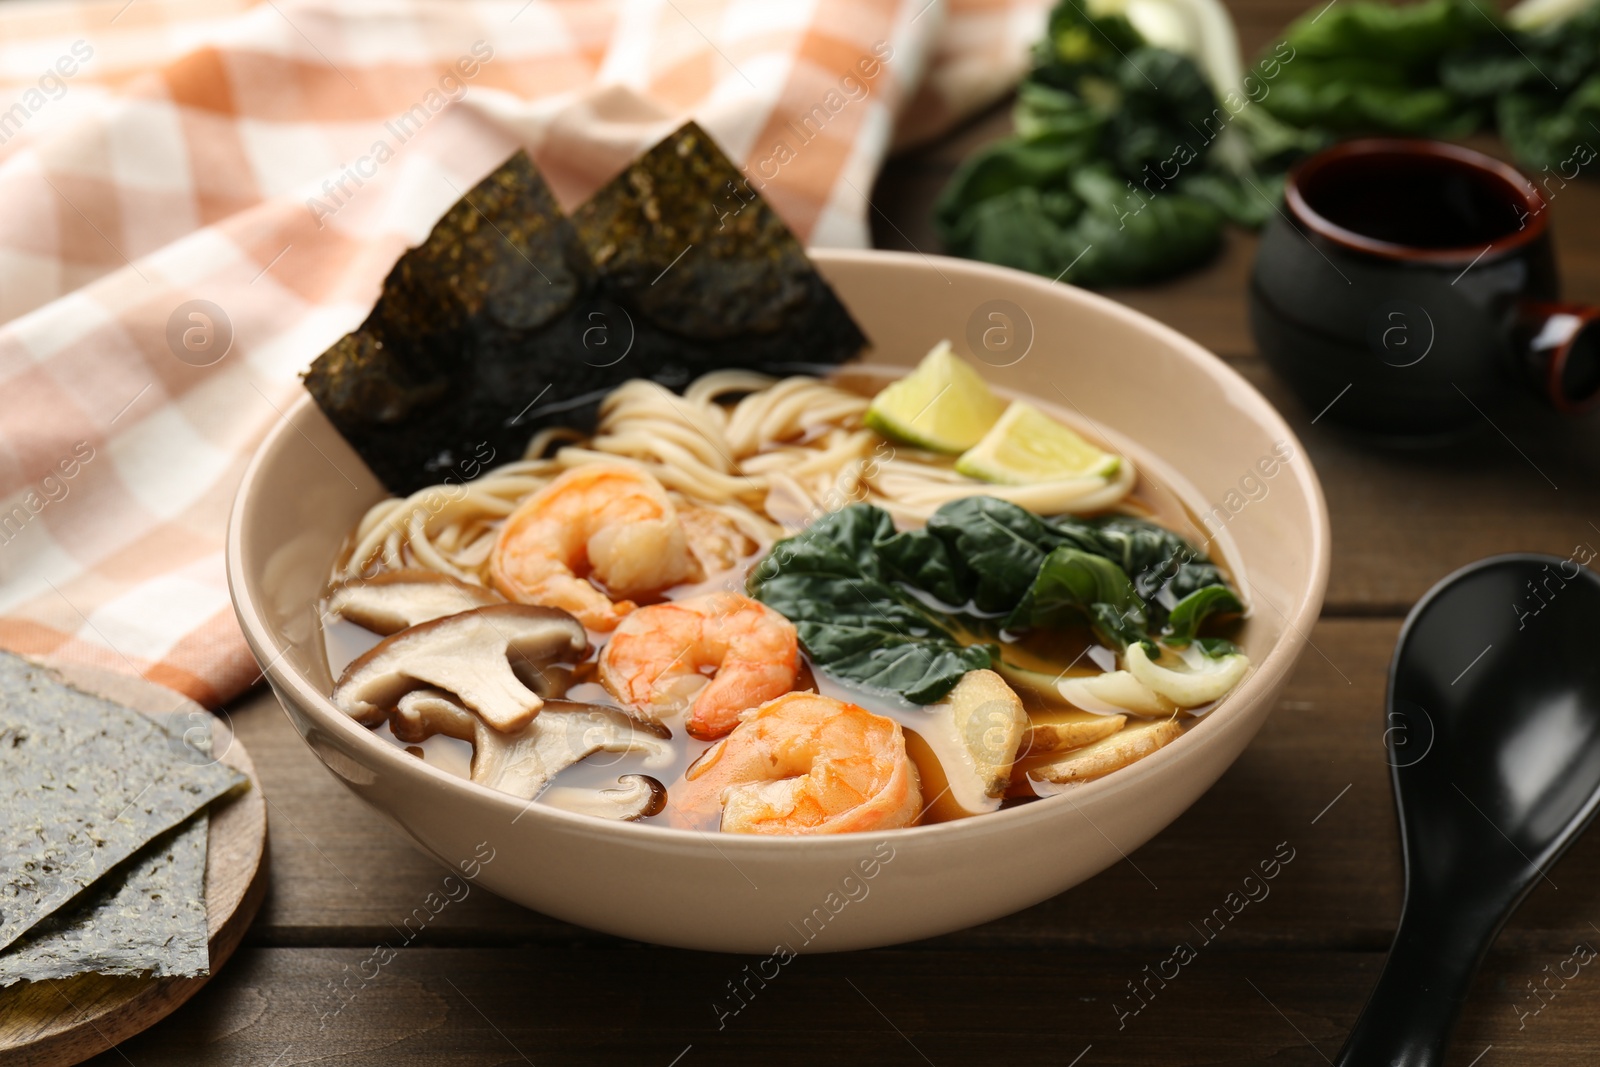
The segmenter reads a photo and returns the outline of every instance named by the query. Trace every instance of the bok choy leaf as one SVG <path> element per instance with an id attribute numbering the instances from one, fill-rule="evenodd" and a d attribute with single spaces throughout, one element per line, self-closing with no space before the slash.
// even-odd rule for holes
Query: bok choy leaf
<path id="1" fill-rule="evenodd" d="M 816 667 L 841 680 L 923 704 L 941 699 L 966 671 L 991 666 L 999 655 L 993 643 L 974 643 L 973 635 L 1088 626 L 1105 645 L 1122 653 L 1135 643 L 1197 644 L 1201 655 L 1212 656 L 1212 646 L 1195 636 L 1205 622 L 1244 610 L 1218 568 L 1180 536 L 1152 523 L 1129 517 L 1045 519 L 998 498 L 976 496 L 943 505 L 923 529 L 897 532 L 887 512 L 868 505 L 855 505 L 829 515 L 800 534 L 778 543 L 751 575 L 749 593 L 791 619 Z"/>

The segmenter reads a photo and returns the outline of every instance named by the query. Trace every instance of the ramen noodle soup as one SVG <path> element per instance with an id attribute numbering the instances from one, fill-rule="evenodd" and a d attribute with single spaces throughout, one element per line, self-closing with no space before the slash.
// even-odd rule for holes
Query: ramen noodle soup
<path id="1" fill-rule="evenodd" d="M 628 381 L 605 396 L 594 434 L 545 429 L 514 462 L 374 505 L 350 534 L 331 570 L 322 617 L 335 703 L 382 739 L 441 769 L 541 805 L 674 827 L 774 835 L 877 831 L 984 815 L 1107 776 L 1170 743 L 1242 680 L 1250 661 L 1224 637 L 1247 614 L 1230 569 L 1176 495 L 1090 433 L 1022 401 L 1006 402 L 942 344 L 911 374 L 895 382 L 855 369 L 777 379 L 741 370 L 706 373 L 679 394 L 646 380 Z"/>

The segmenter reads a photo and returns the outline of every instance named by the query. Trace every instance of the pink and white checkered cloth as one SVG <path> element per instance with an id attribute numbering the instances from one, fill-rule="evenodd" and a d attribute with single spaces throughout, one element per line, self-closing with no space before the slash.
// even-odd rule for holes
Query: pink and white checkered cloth
<path id="1" fill-rule="evenodd" d="M 0 6 L 0 645 L 23 653 L 134 671 L 212 705 L 233 697 L 258 675 L 230 609 L 222 559 L 225 524 L 233 492 L 252 449 L 301 390 L 297 376 L 322 349 L 363 320 L 389 267 L 461 194 L 518 147 L 526 147 L 567 207 L 580 202 L 639 152 L 691 116 L 717 139 L 804 241 L 818 245 L 866 245 L 867 192 L 891 145 L 929 137 L 1002 94 L 1024 68 L 1028 43 L 1042 31 L 1046 0 L 265 0 L 37 0 Z M 191 300 L 215 304 L 212 329 L 187 316 Z M 809 117 L 811 137 L 802 146 L 790 125 Z"/>

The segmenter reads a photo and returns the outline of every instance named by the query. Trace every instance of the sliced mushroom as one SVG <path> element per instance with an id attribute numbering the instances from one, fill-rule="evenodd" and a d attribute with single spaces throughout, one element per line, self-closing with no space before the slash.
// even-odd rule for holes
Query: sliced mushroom
<path id="1" fill-rule="evenodd" d="M 1092 780 L 1131 764 L 1171 742 L 1181 735 L 1183 729 L 1175 719 L 1141 723 L 1127 728 L 1109 737 L 1074 751 L 1059 761 L 1034 768 L 1029 772 L 1031 777 L 1056 784 L 1068 784 Z"/>
<path id="2" fill-rule="evenodd" d="M 514 732 L 527 725 L 544 704 L 544 698 L 520 679 L 518 665 L 522 674 L 581 657 L 587 648 L 587 633 L 574 617 L 557 609 L 525 605 L 497 604 L 451 615 L 408 628 L 385 639 L 349 664 L 331 696 L 340 709 L 366 725 L 377 725 L 407 692 L 427 686 L 447 691 L 498 731 Z"/>
<path id="3" fill-rule="evenodd" d="M 474 744 L 478 731 L 487 729 L 481 720 L 447 693 L 431 688 L 411 690 L 401 697 L 395 710 L 390 717 L 390 730 L 398 740 L 408 743 L 419 743 L 435 735 L 441 735 Z"/>
<path id="4" fill-rule="evenodd" d="M 404 569 L 382 573 L 372 578 L 347 581 L 333 587 L 328 597 L 328 610 L 368 630 L 381 635 L 390 635 L 425 622 L 476 608 L 504 602 L 502 597 L 486 588 L 469 584 L 439 573 L 418 569 Z"/>
<path id="5" fill-rule="evenodd" d="M 1179 655 L 1185 669 L 1173 669 L 1157 664 L 1149 658 L 1142 645 L 1137 643 L 1129 646 L 1125 656 L 1127 671 L 1145 687 L 1182 708 L 1198 707 L 1222 698 L 1242 680 L 1249 668 L 1249 659 L 1241 653 L 1230 653 L 1213 659 L 1192 646 Z"/>
<path id="6" fill-rule="evenodd" d="M 667 728 L 635 719 L 619 709 L 560 700 L 548 700 L 532 722 L 512 734 L 490 728 L 447 693 L 434 689 L 417 689 L 402 695 L 393 718 L 392 731 L 403 741 L 418 741 L 437 732 L 471 742 L 474 748 L 470 776 L 473 781 L 527 800 L 537 796 L 558 772 L 599 751 L 646 753 L 646 767 L 663 765 L 671 760 Z M 625 796 L 597 798 L 595 803 L 611 811 L 634 810 L 649 814 L 647 799 L 638 795 L 640 785 L 630 785 Z"/>
<path id="7" fill-rule="evenodd" d="M 635 821 L 658 814 L 664 809 L 667 798 L 666 788 L 654 778 L 643 774 L 627 774 L 619 778 L 617 787 L 594 790 L 571 786 L 550 786 L 539 796 L 541 802 L 562 810 L 620 821 Z"/>

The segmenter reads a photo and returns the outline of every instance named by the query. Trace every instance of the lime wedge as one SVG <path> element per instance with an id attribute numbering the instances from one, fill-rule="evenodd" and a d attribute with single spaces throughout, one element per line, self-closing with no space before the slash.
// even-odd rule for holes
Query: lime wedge
<path id="1" fill-rule="evenodd" d="M 1031 405 L 1019 401 L 1012 403 L 984 437 L 956 460 L 956 470 L 964 475 L 997 484 L 1025 485 L 1091 476 L 1112 477 L 1120 467 L 1120 458 L 1092 445 L 1071 429 L 1049 417 Z"/>
<path id="2" fill-rule="evenodd" d="M 948 341 L 939 342 L 912 373 L 881 390 L 872 401 L 865 417 L 866 425 L 882 435 L 918 447 L 946 453 L 959 453 L 974 446 L 1001 416 L 1005 403 L 994 396 L 975 369 L 954 354 Z"/>

